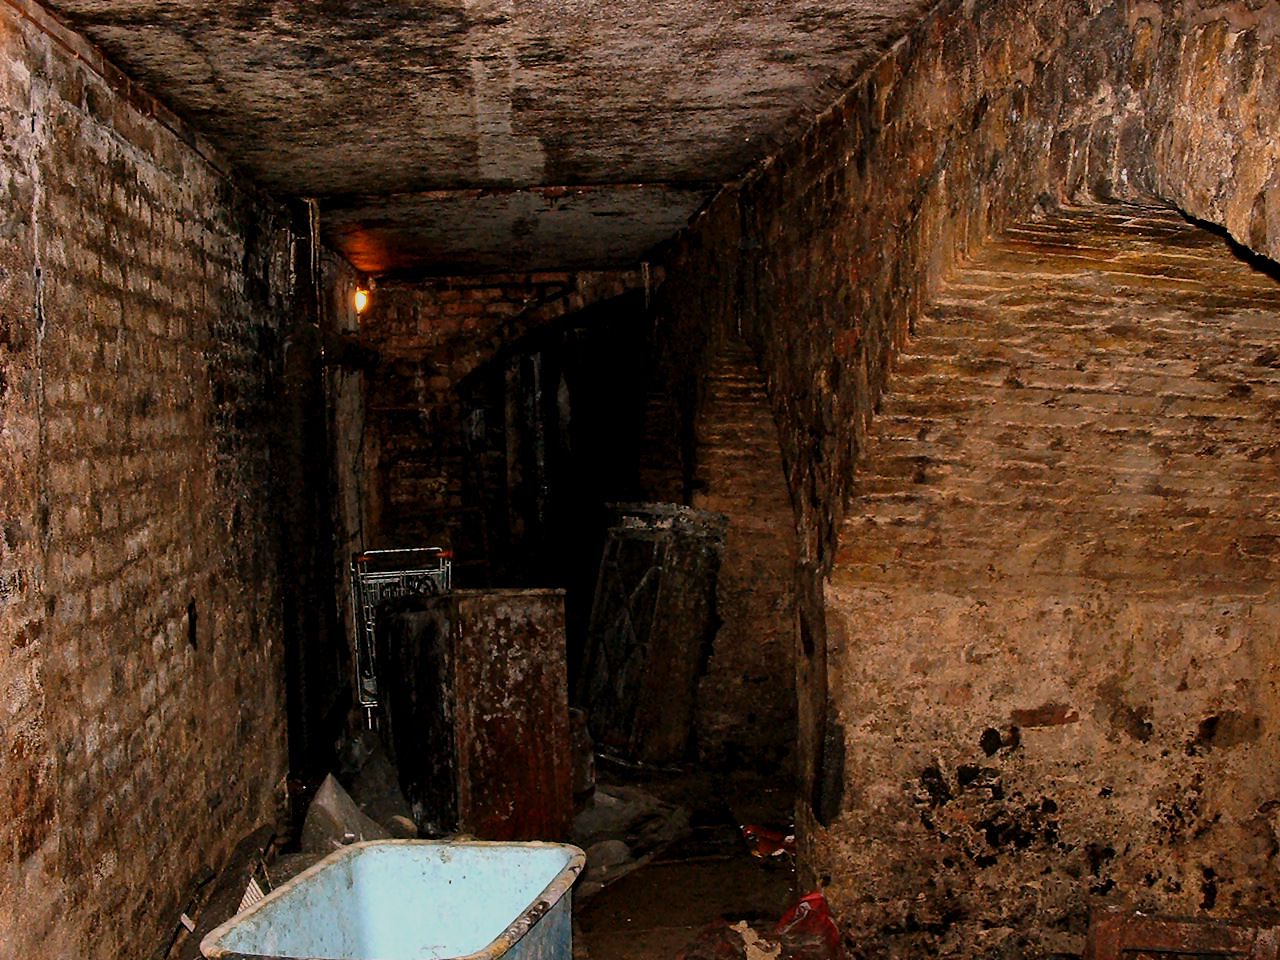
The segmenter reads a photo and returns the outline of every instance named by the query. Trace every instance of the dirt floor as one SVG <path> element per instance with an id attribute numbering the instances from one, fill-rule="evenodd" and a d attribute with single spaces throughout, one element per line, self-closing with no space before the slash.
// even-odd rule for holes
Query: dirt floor
<path id="1" fill-rule="evenodd" d="M 756 776 L 695 773 L 640 775 L 633 771 L 603 770 L 601 774 L 639 788 L 689 811 L 689 829 L 671 845 L 655 854 L 652 860 L 575 905 L 575 959 L 584 960 L 674 960 L 717 924 L 746 922 L 759 932 L 770 931 L 795 900 L 793 863 L 790 855 L 757 857 L 742 831 L 744 824 L 789 829 L 794 792 L 790 782 Z"/>

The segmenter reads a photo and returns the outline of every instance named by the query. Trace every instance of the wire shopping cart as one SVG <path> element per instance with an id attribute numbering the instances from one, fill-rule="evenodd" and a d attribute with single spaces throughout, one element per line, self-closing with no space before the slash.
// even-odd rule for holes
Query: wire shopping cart
<path id="1" fill-rule="evenodd" d="M 386 600 L 411 596 L 435 596 L 451 590 L 452 552 L 436 546 L 363 551 L 354 555 L 351 562 L 351 583 L 354 618 L 353 650 L 356 669 L 356 696 L 372 729 L 375 711 L 379 704 L 375 636 L 378 607 Z"/>

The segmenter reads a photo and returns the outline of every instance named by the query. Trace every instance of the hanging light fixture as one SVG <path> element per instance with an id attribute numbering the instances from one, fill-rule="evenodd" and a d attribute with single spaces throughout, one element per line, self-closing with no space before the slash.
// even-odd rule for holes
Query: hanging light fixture
<path id="1" fill-rule="evenodd" d="M 354 308 L 357 315 L 363 315 L 368 307 L 370 300 L 370 290 L 365 287 L 357 287 L 354 293 L 353 300 Z"/>

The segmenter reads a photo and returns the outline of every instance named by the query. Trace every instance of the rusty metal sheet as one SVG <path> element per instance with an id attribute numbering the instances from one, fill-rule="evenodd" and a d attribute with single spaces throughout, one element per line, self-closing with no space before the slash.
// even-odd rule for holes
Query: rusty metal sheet
<path id="1" fill-rule="evenodd" d="M 433 598 L 410 598 L 400 601 L 381 618 L 379 658 L 385 666 L 385 703 L 387 731 L 403 786 L 421 827 L 436 835 L 460 830 L 486 840 L 567 839 L 572 825 L 572 757 L 568 710 L 563 590 L 464 590 Z"/>
<path id="2" fill-rule="evenodd" d="M 1172 955 L 1186 957 L 1242 957 L 1248 960 L 1276 960 L 1280 936 L 1280 928 L 1243 919 L 1225 920 L 1155 916 L 1118 907 L 1105 907 L 1092 912 L 1083 960 L 1120 960 L 1125 954 Z"/>
<path id="3" fill-rule="evenodd" d="M 571 787 L 572 758 L 569 727 L 563 590 L 477 590 L 454 592 L 454 684 L 459 818 L 464 829 L 482 838 L 500 840 L 555 839 L 569 836 L 573 814 Z"/>

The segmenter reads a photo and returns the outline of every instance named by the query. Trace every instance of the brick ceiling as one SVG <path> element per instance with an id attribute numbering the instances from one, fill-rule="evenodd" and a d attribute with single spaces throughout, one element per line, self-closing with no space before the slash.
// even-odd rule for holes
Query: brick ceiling
<path id="1" fill-rule="evenodd" d="M 371 273 L 449 273 L 633 264 L 678 230 L 719 185 L 744 173 L 933 5 L 935 0 L 251 0 L 50 0 L 49 10 L 101 47 L 112 60 L 221 148 L 264 186 L 282 195 L 319 198 L 324 235 L 361 269 Z"/>

